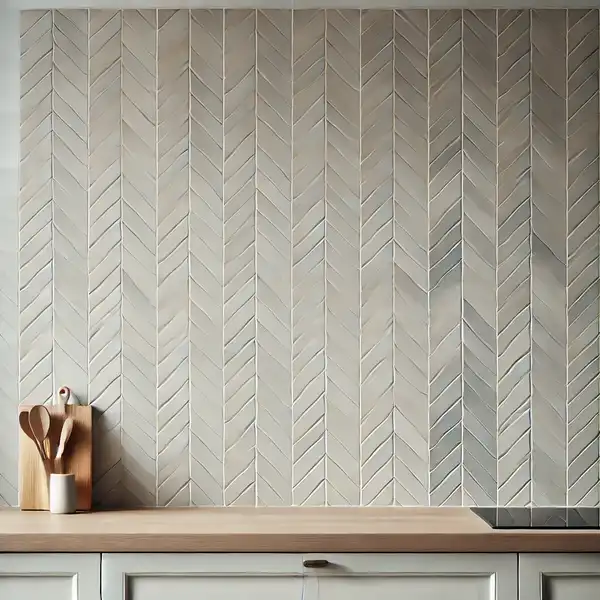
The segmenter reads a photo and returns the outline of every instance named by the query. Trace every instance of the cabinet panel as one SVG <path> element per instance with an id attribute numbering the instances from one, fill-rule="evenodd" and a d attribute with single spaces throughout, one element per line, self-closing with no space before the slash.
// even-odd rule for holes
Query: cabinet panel
<path id="1" fill-rule="evenodd" d="M 179 600 L 197 600 L 201 599 L 220 600 L 267 600 L 300 599 L 302 595 L 302 580 L 300 576 L 261 577 L 257 576 L 228 576 L 222 577 L 195 575 L 155 576 L 144 574 L 132 574 L 127 576 L 125 600 L 164 600 L 168 598 L 175 598 Z"/>
<path id="2" fill-rule="evenodd" d="M 38 596 L 43 595 L 45 600 L 71 600 L 78 597 L 73 595 L 73 588 L 76 583 L 75 576 L 52 576 L 12 575 L 0 577 L 0 598 L 6 598 L 12 600 L 29 600 Z"/>
<path id="3" fill-rule="evenodd" d="M 380 600 L 398 600 L 398 596 L 426 600 L 517 600 L 517 559 L 515 554 L 465 554 L 461 555 L 441 554 L 393 554 L 337 555 L 306 555 L 303 561 L 327 561 L 329 565 L 318 569 L 304 568 L 307 578 L 305 599 L 312 600 L 362 600 L 369 598 Z"/>
<path id="4" fill-rule="evenodd" d="M 47 600 L 100 600 L 100 554 L 0 554 L 0 599 L 21 600 L 30 600 L 38 597 Z"/>
<path id="5" fill-rule="evenodd" d="M 592 577 L 588 575 L 574 575 L 558 576 L 544 576 L 542 586 L 544 589 L 542 597 L 545 600 L 597 600 L 599 596 L 600 584 L 600 576 Z"/>
<path id="6" fill-rule="evenodd" d="M 491 591 L 490 576 L 455 577 L 415 575 L 411 576 L 357 577 L 333 578 L 322 580 L 315 586 L 313 582 L 308 582 L 305 597 L 309 600 L 365 600 L 371 598 L 379 600 L 398 600 L 399 596 L 424 600 L 494 600 L 498 597 Z"/>
<path id="7" fill-rule="evenodd" d="M 521 598 L 528 600 L 597 600 L 600 596 L 600 554 L 521 554 L 519 564 L 519 582 Z"/>
<path id="8" fill-rule="evenodd" d="M 234 554 L 104 554 L 103 559 L 102 578 L 103 600 L 164 600 L 169 597 L 181 600 L 238 600 L 271 600 L 300 599 L 302 595 L 302 564 L 300 555 Z"/>

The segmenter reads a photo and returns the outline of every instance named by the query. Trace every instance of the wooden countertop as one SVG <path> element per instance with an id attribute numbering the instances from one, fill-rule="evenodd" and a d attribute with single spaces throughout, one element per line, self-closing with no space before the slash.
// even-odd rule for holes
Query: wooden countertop
<path id="1" fill-rule="evenodd" d="M 0 509 L 0 552 L 279 552 L 302 553 L 337 552 L 600 552 L 600 531 L 520 530 L 493 530 L 467 508 L 189 508 L 125 510 L 71 515 L 54 515 L 44 512 L 22 512 L 16 509 Z"/>

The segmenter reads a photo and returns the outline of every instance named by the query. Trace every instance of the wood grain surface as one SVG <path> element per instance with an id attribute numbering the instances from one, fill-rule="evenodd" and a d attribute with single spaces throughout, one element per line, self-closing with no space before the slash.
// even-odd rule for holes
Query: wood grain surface
<path id="1" fill-rule="evenodd" d="M 600 531 L 514 530 L 495 531 L 466 508 L 185 508 L 181 509 L 147 509 L 63 515 L 31 512 L 26 513 L 13 509 L 0 509 L 0 552 L 331 552 L 600 552 Z"/>

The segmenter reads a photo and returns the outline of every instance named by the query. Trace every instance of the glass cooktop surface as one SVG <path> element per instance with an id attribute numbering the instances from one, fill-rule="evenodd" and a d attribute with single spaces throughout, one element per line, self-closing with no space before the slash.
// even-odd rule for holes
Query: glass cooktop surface
<path id="1" fill-rule="evenodd" d="M 589 507 L 572 508 L 568 507 L 471 507 L 472 511 L 494 528 L 502 529 L 544 528 L 559 529 L 563 528 L 576 529 L 600 529 L 600 509 Z"/>

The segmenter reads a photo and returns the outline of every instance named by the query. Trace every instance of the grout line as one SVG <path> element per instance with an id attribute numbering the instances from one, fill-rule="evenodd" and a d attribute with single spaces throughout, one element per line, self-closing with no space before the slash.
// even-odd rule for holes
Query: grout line
<path id="1" fill-rule="evenodd" d="M 119 408 L 120 416 L 120 428 L 119 433 L 120 445 L 119 458 L 121 465 L 119 476 L 119 480 L 121 483 L 118 497 L 122 497 L 123 483 L 123 423 L 124 405 L 123 390 L 124 386 L 123 382 L 124 378 L 124 339 L 123 282 L 124 231 L 123 216 L 124 211 L 123 182 L 123 150 L 124 146 L 123 141 L 123 72 L 124 68 L 123 61 L 123 43 L 124 15 L 122 10 L 119 11 L 120 27 L 120 47 L 119 51 L 120 55 L 119 75 L 120 79 L 119 104 L 119 120 L 120 142 L 119 152 L 120 172 L 120 198 L 119 202 L 120 216 L 119 223 L 120 247 L 119 287 L 120 291 L 119 310 L 120 332 L 120 386 L 119 390 L 120 398 L 120 404 Z"/>
<path id="2" fill-rule="evenodd" d="M 392 10 L 392 17 L 392 131 L 392 321 L 391 325 L 392 331 L 391 357 L 392 369 L 392 458 L 392 506 L 397 504 L 397 481 L 396 466 L 397 462 L 396 423 L 396 353 L 395 348 L 396 334 L 396 297 L 395 288 L 396 280 L 395 267 L 397 258 L 396 253 L 396 204 L 397 200 L 396 191 L 396 97 L 396 10 Z"/>
<path id="3" fill-rule="evenodd" d="M 323 240 L 324 250 L 323 290 L 324 334 L 323 342 L 324 346 L 324 374 L 323 381 L 324 385 L 323 404 L 324 448 L 324 506 L 328 505 L 328 491 L 329 486 L 328 475 L 328 413 L 327 409 L 328 401 L 328 342 L 327 279 L 328 256 L 327 249 L 328 216 L 327 203 L 328 175 L 329 168 L 328 161 L 328 95 L 327 91 L 328 73 L 328 54 L 327 50 L 328 36 L 328 11 L 323 9 L 324 19 L 324 91 L 323 95 L 324 109 L 324 192 L 323 200 L 324 220 Z"/>
<path id="4" fill-rule="evenodd" d="M 427 215 L 427 313 L 427 343 L 428 347 L 427 356 L 427 436 L 428 440 L 427 453 L 427 491 L 428 505 L 431 506 L 431 317 L 430 294 L 431 283 L 430 228 L 430 177 L 431 155 L 430 122 L 431 90 L 430 79 L 430 51 L 431 47 L 430 34 L 431 26 L 430 19 L 431 17 L 429 8 L 427 10 L 427 203 L 426 207 Z"/>
<path id="5" fill-rule="evenodd" d="M 17 288 L 13 290 L 15 300 L 16 332 L 16 344 L 17 356 L 12 358 L 16 361 L 16 373 L 17 377 L 16 388 L 16 409 L 18 410 L 20 404 L 21 394 L 21 375 L 22 371 L 21 366 L 22 335 L 21 302 L 21 261 L 20 252 L 22 239 L 21 230 L 22 219 L 20 213 L 22 200 L 20 183 L 22 178 L 23 148 L 21 127 L 19 127 L 18 165 L 17 168 L 16 207 L 16 235 L 12 240 L 17 242 L 16 253 L 16 280 Z M 19 107 L 18 111 L 19 119 L 19 123 L 21 123 L 23 110 L 21 98 L 19 96 Z M 19 61 L 22 61 L 22 38 L 19 31 Z M 19 27 L 21 27 L 22 14 L 19 14 L 17 18 Z M 22 76 L 19 72 L 19 86 L 22 87 Z M 17 501 L 19 501 L 18 490 L 14 489 L 17 493 Z"/>
<path id="6" fill-rule="evenodd" d="M 289 226 L 290 238 L 290 315 L 290 388 L 291 416 L 292 420 L 291 425 L 291 450 L 290 481 L 291 485 L 290 494 L 291 503 L 293 506 L 294 486 L 294 463 L 295 455 L 294 432 L 294 342 L 293 334 L 294 314 L 294 296 L 293 292 L 294 288 L 293 281 L 294 272 L 293 265 L 293 243 L 294 239 L 293 226 L 294 222 L 293 217 L 293 196 L 294 162 L 293 158 L 294 140 L 294 91 L 293 87 L 294 81 L 294 9 L 291 13 L 290 44 L 290 96 L 291 100 L 290 109 L 290 179 L 289 183 L 290 189 L 290 218 Z"/>
<path id="7" fill-rule="evenodd" d="M 362 115 L 363 111 L 362 96 L 362 89 L 363 85 L 362 78 L 362 37 L 363 9 L 359 9 L 359 191 L 358 197 L 359 211 L 359 322 L 359 427 L 359 505 L 363 505 L 363 489 L 364 485 L 363 476 L 363 460 L 362 419 L 362 411 L 363 407 L 362 398 L 363 385 L 362 384 L 362 321 L 363 315 L 362 306 L 362 248 L 363 244 L 362 233 Z"/>
<path id="8" fill-rule="evenodd" d="M 255 438 L 254 455 L 254 486 L 255 506 L 258 506 L 258 350 L 259 346 L 258 341 L 258 242 L 259 235 L 258 228 L 258 9 L 254 9 L 254 114 L 255 118 L 254 143 L 254 323 L 255 329 L 254 333 L 255 337 L 254 344 L 254 365 L 255 369 L 254 378 L 255 385 L 254 410 L 254 434 Z"/>
<path id="9" fill-rule="evenodd" d="M 91 64 L 90 40 L 91 32 L 91 11 L 87 8 L 87 86 L 86 93 L 87 107 L 86 136 L 87 158 L 86 172 L 87 180 L 87 190 L 86 195 L 87 205 L 86 216 L 87 224 L 86 239 L 86 286 L 87 291 L 86 298 L 86 346 L 87 404 L 92 406 L 90 363 L 90 341 L 91 337 L 90 324 L 90 241 L 91 226 L 90 215 L 91 210 L 90 201 L 91 197 L 90 190 L 90 143 L 91 85 L 91 76 L 90 78 Z M 54 396 L 52 400 L 54 403 Z"/>
<path id="10" fill-rule="evenodd" d="M 600 324 L 598 320 L 596 320 L 596 331 L 597 341 L 596 343 L 598 360 L 600 360 Z M 599 459 L 597 470 L 597 481 L 596 485 L 597 491 L 597 497 L 600 490 L 600 461 Z M 599 223 L 598 224 L 599 229 L 596 234 L 597 242 L 600 242 L 600 206 L 596 209 Z M 599 11 L 595 9 L 596 19 L 595 18 L 597 31 L 600 38 L 600 32 Z M 599 178 L 597 184 L 597 189 L 600 190 L 600 158 L 597 152 L 598 174 Z M 598 430 L 600 431 L 600 411 L 598 411 L 598 400 L 596 400 L 596 410 L 598 413 L 596 421 Z M 598 261 L 596 271 L 596 281 L 600 283 L 600 260 Z M 600 89 L 597 91 L 598 95 L 598 113 L 600 116 Z M 600 395 L 599 385 L 600 380 L 597 380 L 596 385 L 597 395 Z M 596 304 L 597 312 L 600 312 L 600 304 L 597 299 Z M 600 439 L 596 443 L 596 447 L 600 455 L 600 449 L 598 446 Z M 596 53 L 600 55 L 600 46 Z M 597 40 L 600 44 L 600 41 L 597 37 Z"/>
<path id="11" fill-rule="evenodd" d="M 599 359 L 600 357 L 600 335 L 598 318 L 596 321 L 596 334 L 597 338 L 596 343 L 596 354 Z M 600 460 L 595 471 L 597 471 L 596 488 L 596 496 L 598 499 L 598 495 L 600 484 Z M 600 34 L 599 24 L 599 12 L 596 8 L 595 12 L 595 24 L 597 32 L 597 36 Z M 596 157 L 599 177 L 597 183 L 597 190 L 600 189 L 600 162 L 597 151 Z M 596 399 L 596 407 L 597 415 L 596 420 L 597 428 L 600 428 L 600 413 L 598 413 L 598 399 Z M 600 281 L 600 272 L 599 265 L 597 262 L 596 275 L 596 281 Z M 597 90 L 598 96 L 598 104 L 597 117 L 600 112 L 600 90 Z M 596 210 L 597 217 L 600 219 L 600 205 Z M 598 378 L 596 384 L 596 396 L 599 393 Z M 600 235 L 600 228 L 596 233 L 596 238 L 597 242 Z M 600 449 L 598 446 L 600 440 L 596 440 L 596 448 L 600 453 Z M 596 313 L 600 307 L 597 298 L 596 303 Z M 600 49 L 595 52 L 598 54 Z M 596 504 L 598 504 L 598 500 L 596 500 Z M 599 41 L 597 37 L 597 42 Z"/>
<path id="12" fill-rule="evenodd" d="M 222 486 L 222 505 L 226 506 L 226 471 L 225 467 L 226 447 L 225 441 L 226 407 L 225 370 L 225 257 L 225 154 L 226 150 L 225 143 L 225 110 L 226 106 L 225 99 L 225 53 L 226 49 L 225 44 L 226 9 L 220 9 L 222 20 L 222 117 L 222 170 L 221 174 L 222 178 L 222 218 L 221 222 L 222 228 L 222 236 L 221 240 L 222 250 L 222 274 L 221 285 L 222 307 L 222 316 L 221 347 L 222 353 L 221 376 L 223 384 L 222 389 L 222 426 L 221 430 L 222 438 L 222 471 L 223 475 Z"/>
<path id="13" fill-rule="evenodd" d="M 569 29 L 568 20 L 569 10 L 565 9 L 565 105 L 565 198 L 565 314 L 565 346 L 564 350 L 565 358 L 565 419 L 564 423 L 565 439 L 565 505 L 568 505 L 569 493 L 569 436 L 568 432 L 569 412 L 569 391 L 570 387 L 569 380 L 570 371 L 569 364 L 569 282 L 568 276 L 569 250 L 569 168 L 569 128 L 568 109 L 569 83 L 568 79 L 569 67 Z"/>
<path id="14" fill-rule="evenodd" d="M 155 459 L 155 504 L 159 506 L 159 425 L 158 412 L 160 382 L 159 377 L 159 332 L 160 328 L 159 321 L 159 289 L 160 285 L 159 266 L 159 248 L 158 229 L 159 199 L 159 170 L 158 166 L 159 160 L 159 136 L 158 132 L 159 126 L 159 79 L 158 75 L 159 53 L 159 9 L 155 9 L 155 77 L 155 152 L 154 156 L 155 164 L 155 196 L 154 200 L 155 204 L 155 263 L 156 267 L 155 316 L 156 324 L 155 337 L 156 341 L 155 354 L 155 373 L 157 384 L 157 391 L 155 399 L 155 436 L 156 434 L 155 445 L 156 452 Z"/>
<path id="15" fill-rule="evenodd" d="M 529 271 L 530 283 L 529 290 L 530 294 L 529 303 L 529 325 L 530 343 L 529 347 L 530 359 L 530 369 L 529 373 L 530 393 L 529 402 L 530 424 L 529 464 L 530 468 L 530 483 L 529 504 L 533 506 L 534 485 L 533 474 L 534 461 L 533 460 L 534 431 L 533 406 L 534 371 L 533 366 L 533 321 L 534 317 L 533 312 L 533 256 L 533 10 L 529 9 L 529 16 L 529 125 L 530 129 L 529 142 L 529 198 L 530 212 L 529 247 Z"/>
<path id="16" fill-rule="evenodd" d="M 16 362 L 17 381 L 16 385 L 17 397 L 16 409 L 18 410 L 21 400 L 21 385 L 22 367 L 21 363 L 22 339 L 22 313 L 21 309 L 22 283 L 22 261 L 20 253 L 22 246 L 22 218 L 20 209 L 22 204 L 21 186 L 23 157 L 23 134 L 20 126 L 19 129 L 19 138 L 18 177 L 16 193 L 16 228 L 17 253 L 16 258 L 17 280 L 16 296 L 16 315 L 17 319 L 16 342 L 17 351 Z M 21 35 L 19 35 L 19 61 L 22 61 L 22 48 L 23 44 Z M 19 100 L 19 121 L 21 124 L 23 109 L 21 97 Z M 18 26 L 21 27 L 21 22 L 23 17 L 20 13 L 18 16 Z M 22 75 L 19 73 L 19 84 L 22 88 Z M 17 482 L 18 480 L 18 465 L 17 467 Z M 17 492 L 17 499 L 19 500 L 18 489 Z"/>
<path id="17" fill-rule="evenodd" d="M 460 201 L 461 205 L 460 216 L 461 221 L 460 226 L 461 252 L 460 265 L 461 299 L 460 303 L 461 307 L 460 329 L 461 381 L 461 463 L 460 467 L 461 487 L 461 505 L 465 506 L 465 460 L 464 436 L 465 424 L 464 416 L 465 414 L 465 402 L 464 398 L 465 386 L 464 378 L 465 356 L 464 347 L 465 343 L 464 326 L 464 316 L 465 294 L 464 278 L 465 262 L 464 258 L 465 252 L 465 243 L 464 214 L 465 210 L 464 193 L 464 136 L 464 94 L 464 10 L 461 9 L 461 37 L 460 41 L 461 63 L 460 67 L 461 87 L 461 135 L 460 139 L 461 157 L 461 169 L 460 186 L 461 194 Z"/>
<path id="18" fill-rule="evenodd" d="M 294 187 L 293 183 L 294 179 L 294 10 L 291 10 L 291 98 L 290 117 L 291 121 L 290 130 L 290 382 L 291 404 L 291 485 L 290 496 L 292 505 L 294 505 L 295 447 L 295 413 L 294 390 L 294 338 L 293 334 L 294 328 L 294 245 Z"/>
<path id="19" fill-rule="evenodd" d="M 191 88 L 192 73 L 191 75 L 192 55 L 192 11 L 188 9 L 188 63 L 187 67 L 188 75 L 188 146 L 187 150 L 188 154 L 188 206 L 187 229 L 187 252 L 188 272 L 187 276 L 188 298 L 187 303 L 188 313 L 187 317 L 188 375 L 188 471 L 189 505 L 193 506 L 192 497 L 192 381 L 192 335 L 191 318 L 192 314 L 191 287 L 191 228 L 192 206 L 192 197 L 191 172 L 192 168 L 191 159 L 192 153 L 191 149 L 192 141 Z"/>
<path id="20" fill-rule="evenodd" d="M 499 313 L 498 273 L 499 261 L 499 67 L 499 37 L 500 33 L 499 18 L 499 10 L 495 9 L 496 54 L 495 58 L 496 80 L 495 110 L 496 148 L 496 164 L 495 173 L 496 177 L 495 186 L 495 207 L 494 211 L 495 229 L 495 297 L 496 304 L 495 319 L 496 383 L 495 389 L 496 395 L 496 496 L 496 505 L 499 505 L 500 488 L 499 479 L 499 344 L 498 340 L 499 334 L 499 321 L 498 317 Z"/>
<path id="21" fill-rule="evenodd" d="M 50 351 L 52 368 L 52 376 L 51 389 L 52 391 L 56 388 L 55 371 L 56 362 L 54 349 L 56 336 L 55 311 L 55 275 L 56 271 L 55 258 L 55 198 L 56 196 L 55 175 L 55 69 L 56 60 L 55 53 L 55 9 L 51 9 L 51 40 L 52 44 L 51 57 L 51 142 L 51 232 L 51 320 L 52 335 L 50 343 L 51 345 Z"/>

